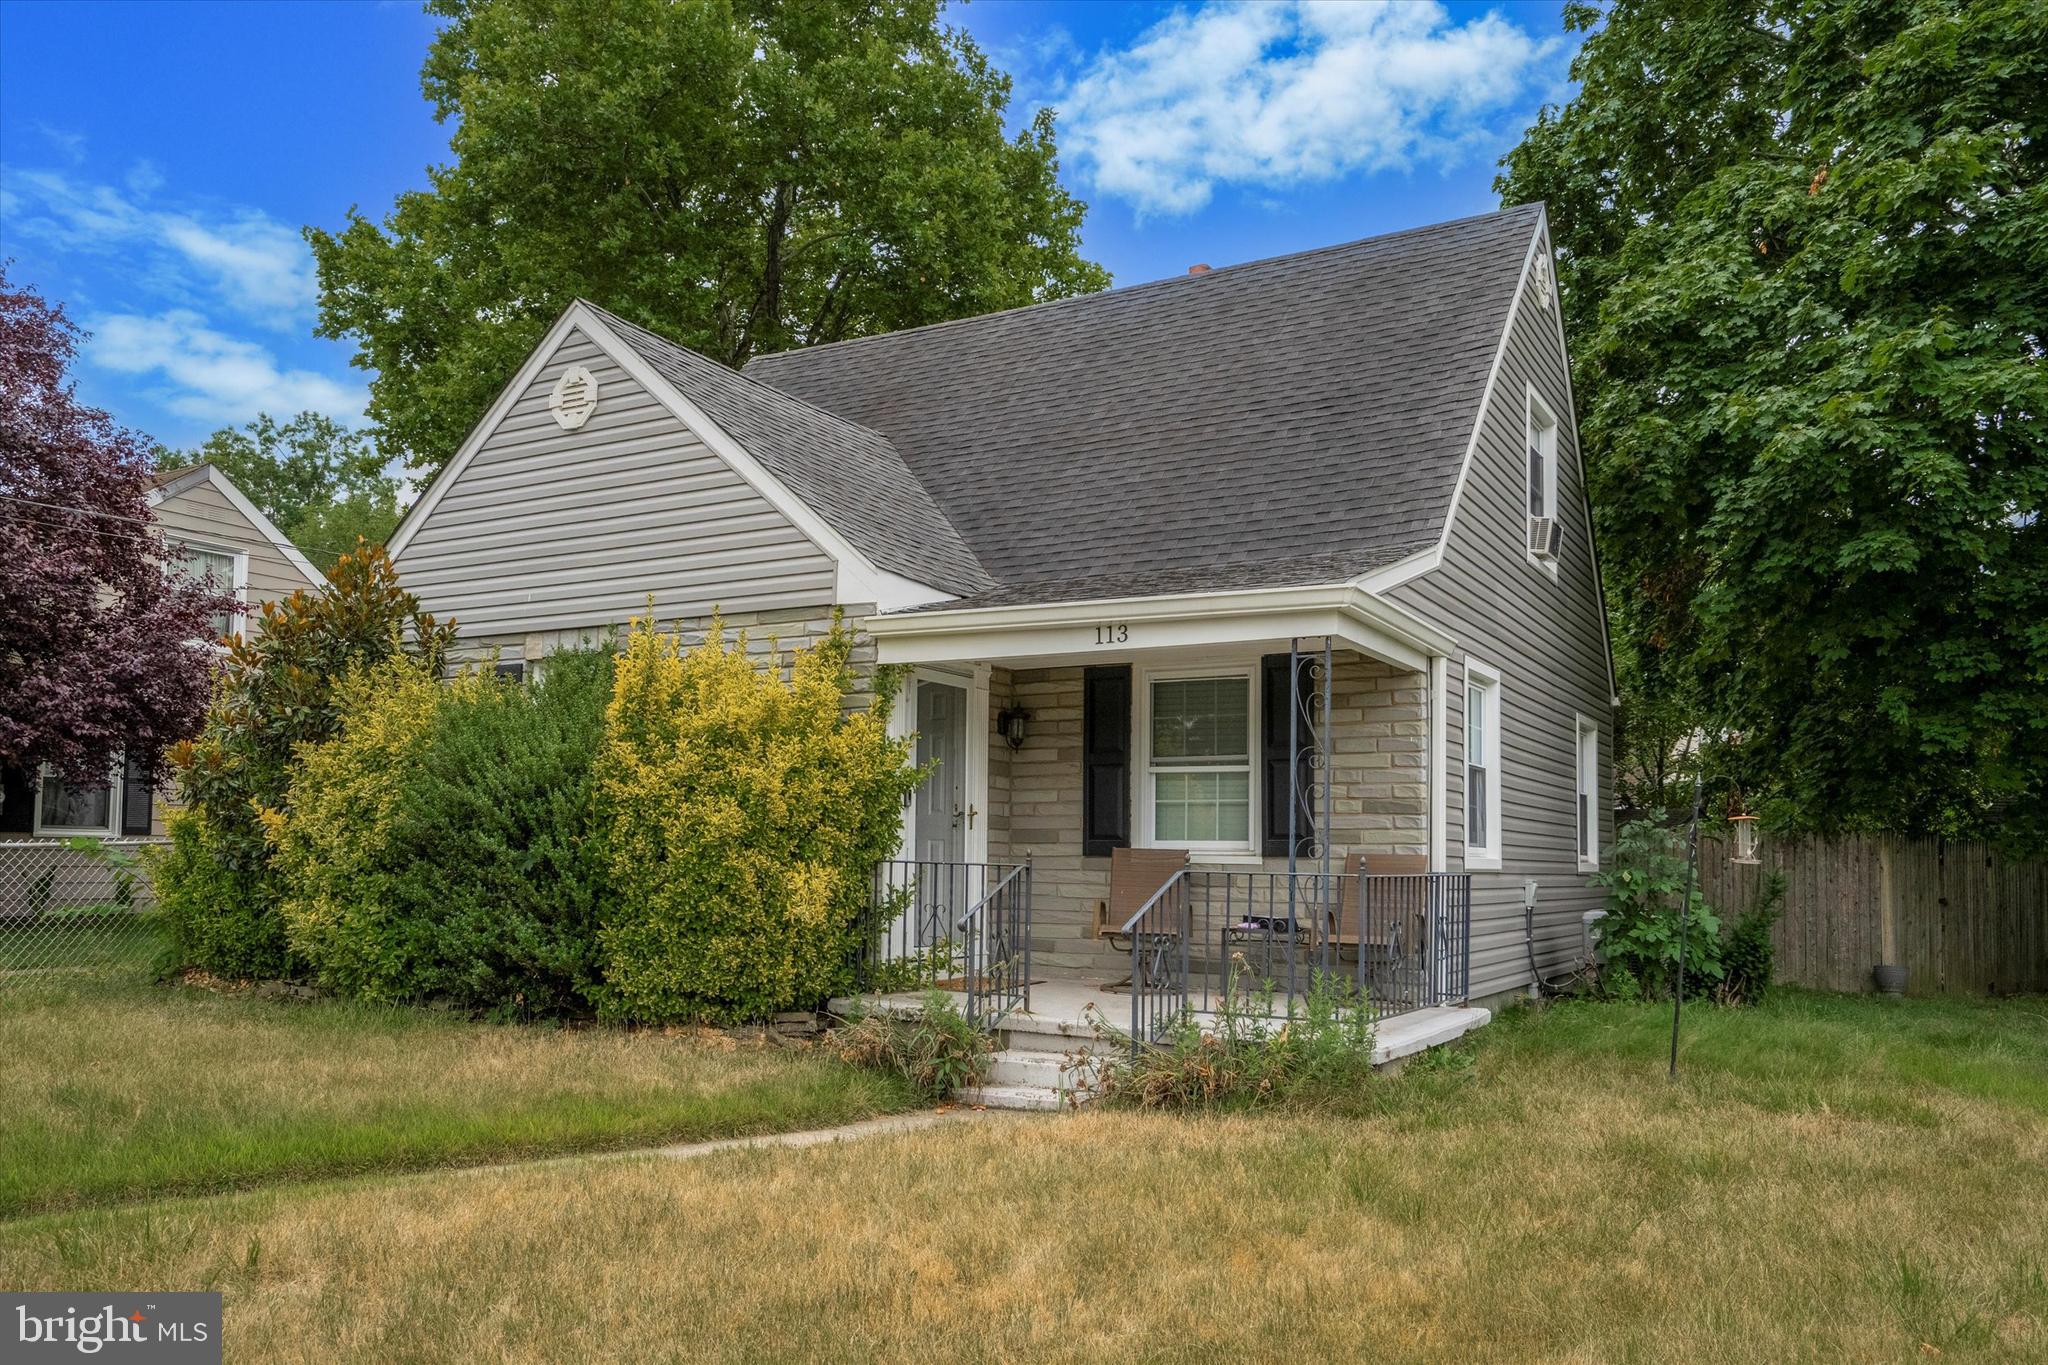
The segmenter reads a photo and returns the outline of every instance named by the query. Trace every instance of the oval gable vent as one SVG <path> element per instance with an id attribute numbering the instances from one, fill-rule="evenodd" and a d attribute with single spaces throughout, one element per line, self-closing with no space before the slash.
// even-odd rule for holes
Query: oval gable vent
<path id="1" fill-rule="evenodd" d="M 550 408 L 559 426 L 566 430 L 575 430 L 584 425 L 595 408 L 598 396 L 598 383 L 590 371 L 583 366 L 572 366 L 557 380 L 550 397 Z"/>

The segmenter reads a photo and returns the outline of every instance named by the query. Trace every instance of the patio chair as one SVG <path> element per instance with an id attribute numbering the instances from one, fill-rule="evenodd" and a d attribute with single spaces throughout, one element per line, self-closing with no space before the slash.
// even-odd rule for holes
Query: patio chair
<path id="1" fill-rule="evenodd" d="M 1166 955 L 1188 931 L 1189 908 L 1184 900 L 1177 908 L 1159 904 L 1129 933 L 1124 927 L 1176 873 L 1190 865 L 1186 850 L 1119 848 L 1112 850 L 1109 897 L 1095 904 L 1093 938 L 1106 941 L 1120 951 L 1130 951 L 1135 939 L 1151 961 L 1140 960 L 1140 970 L 1154 981 L 1161 975 Z M 1132 985 L 1128 975 L 1120 981 L 1106 984 L 1105 990 Z"/>
<path id="2" fill-rule="evenodd" d="M 1367 877 L 1417 876 L 1429 872 L 1427 855 L 1350 852 L 1346 857 L 1338 904 L 1330 928 L 1330 943 L 1340 954 L 1348 950 L 1360 962 L 1388 974 L 1410 958 L 1418 956 L 1427 937 L 1427 898 L 1419 895 L 1393 912 L 1366 916 Z"/>

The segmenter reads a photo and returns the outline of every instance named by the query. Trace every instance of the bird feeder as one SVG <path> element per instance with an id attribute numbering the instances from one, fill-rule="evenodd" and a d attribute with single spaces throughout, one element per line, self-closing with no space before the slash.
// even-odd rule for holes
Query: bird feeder
<path id="1" fill-rule="evenodd" d="M 1757 865 L 1761 862 L 1757 855 L 1758 841 L 1757 816 L 1749 814 L 1735 814 L 1728 818 L 1734 833 L 1734 851 L 1730 861 L 1737 865 Z"/>

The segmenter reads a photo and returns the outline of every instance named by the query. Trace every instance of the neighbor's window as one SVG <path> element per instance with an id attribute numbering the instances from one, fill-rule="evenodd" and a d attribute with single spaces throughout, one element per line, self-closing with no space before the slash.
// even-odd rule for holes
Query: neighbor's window
<path id="1" fill-rule="evenodd" d="M 186 545 L 180 547 L 180 570 L 183 576 L 207 586 L 214 592 L 231 593 L 235 590 L 237 573 L 236 554 Z M 217 639 L 233 635 L 236 629 L 236 614 L 226 611 L 214 613 L 212 620 L 213 636 Z"/>
<path id="2" fill-rule="evenodd" d="M 1248 850 L 1251 846 L 1252 792 L 1251 715 L 1251 678 L 1245 675 L 1155 679 L 1151 683 L 1147 782 L 1151 800 L 1153 842 L 1160 845 L 1216 850 Z"/>
<path id="3" fill-rule="evenodd" d="M 1465 717 L 1465 774 L 1467 863 L 1492 861 L 1497 867 L 1500 854 L 1499 677 L 1490 670 L 1468 663 Z"/>
<path id="4" fill-rule="evenodd" d="M 1576 812 L 1579 860 L 1583 871 L 1597 868 L 1599 856 L 1599 732 L 1596 724 L 1582 716 L 1577 719 L 1577 761 Z"/>
<path id="5" fill-rule="evenodd" d="M 36 811 L 35 828 L 37 834 L 112 834 L 115 809 L 114 784 L 111 779 L 96 785 L 81 785 L 68 782 L 54 773 L 44 771 Z"/>

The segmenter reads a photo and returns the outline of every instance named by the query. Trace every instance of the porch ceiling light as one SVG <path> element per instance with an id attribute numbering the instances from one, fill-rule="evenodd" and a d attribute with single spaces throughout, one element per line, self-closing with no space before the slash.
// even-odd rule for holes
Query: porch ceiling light
<path id="1" fill-rule="evenodd" d="M 1025 741 L 1030 713 L 1020 708 L 1012 707 L 1005 709 L 998 714 L 997 725 L 999 732 L 1013 751 L 1021 749 Z"/>

